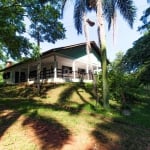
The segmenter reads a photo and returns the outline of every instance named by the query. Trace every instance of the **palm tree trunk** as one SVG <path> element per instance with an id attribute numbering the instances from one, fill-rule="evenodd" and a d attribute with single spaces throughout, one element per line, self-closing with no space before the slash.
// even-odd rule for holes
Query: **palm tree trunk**
<path id="1" fill-rule="evenodd" d="M 86 42 L 86 51 L 88 58 L 88 64 L 90 68 L 90 70 L 93 74 L 93 67 L 91 63 L 90 53 L 91 49 L 91 47 L 88 31 L 88 26 L 86 14 L 85 12 L 83 18 L 84 31 Z M 96 98 L 96 105 L 98 101 L 97 90 L 96 79 L 94 75 L 93 76 L 93 80 L 94 90 L 94 94 Z"/>
<path id="2" fill-rule="evenodd" d="M 38 59 L 37 72 L 37 83 L 38 95 L 40 96 L 41 85 L 40 82 L 41 66 L 41 57 L 40 55 Z M 38 31 L 37 45 L 40 50 L 40 42 L 39 37 L 39 33 Z"/>
<path id="3" fill-rule="evenodd" d="M 98 29 L 98 33 L 99 41 L 100 49 L 99 49 L 101 54 L 101 58 L 102 72 L 102 88 L 103 94 L 102 92 L 103 98 L 103 104 L 104 108 L 108 108 L 109 104 L 109 91 L 108 84 L 107 69 L 107 60 L 106 47 L 106 43 L 105 30 L 104 19 L 102 7 L 102 0 L 97 0 L 97 15 Z"/>
<path id="4" fill-rule="evenodd" d="M 93 71 L 93 68 L 91 64 L 90 53 L 91 47 L 89 38 L 88 29 L 87 25 L 88 25 L 86 21 L 87 19 L 86 15 L 85 13 L 83 17 L 84 31 L 86 42 L 86 51 L 88 58 L 88 64 L 90 67 L 91 71 Z"/>

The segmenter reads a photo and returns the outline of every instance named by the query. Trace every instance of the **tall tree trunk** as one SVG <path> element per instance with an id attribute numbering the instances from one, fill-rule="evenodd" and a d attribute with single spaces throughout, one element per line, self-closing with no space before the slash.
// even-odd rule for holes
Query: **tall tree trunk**
<path id="1" fill-rule="evenodd" d="M 88 58 L 88 64 L 92 72 L 93 70 L 93 68 L 91 64 L 90 54 L 91 48 L 89 37 L 88 30 L 88 26 L 86 25 L 88 25 L 86 21 L 87 19 L 85 12 L 83 18 L 84 31 L 86 43 L 86 51 Z"/>
<path id="2" fill-rule="evenodd" d="M 102 0 L 97 0 L 97 15 L 98 29 L 98 33 L 99 41 L 100 49 L 99 49 L 101 54 L 101 58 L 102 72 L 102 88 L 103 94 L 102 92 L 103 98 L 103 104 L 104 108 L 108 108 L 109 104 L 109 91 L 108 84 L 107 69 L 107 60 L 106 47 L 106 43 L 105 30 L 104 19 L 102 7 Z"/>
<path id="3" fill-rule="evenodd" d="M 38 95 L 40 95 L 41 86 L 40 81 L 41 67 L 41 54 L 38 59 L 37 72 L 37 85 Z M 40 51 L 40 38 L 39 40 L 40 36 L 39 38 L 39 33 L 38 31 L 37 45 Z"/>
<path id="4" fill-rule="evenodd" d="M 83 23 L 84 31 L 86 42 L 86 51 L 88 58 L 88 64 L 90 68 L 90 70 L 93 74 L 94 73 L 92 63 L 91 65 L 91 60 L 90 56 L 91 46 L 89 37 L 88 26 L 86 13 L 84 13 L 83 19 Z M 94 91 L 94 94 L 96 98 L 96 105 L 98 100 L 97 92 L 96 79 L 94 75 L 93 76 Z"/>

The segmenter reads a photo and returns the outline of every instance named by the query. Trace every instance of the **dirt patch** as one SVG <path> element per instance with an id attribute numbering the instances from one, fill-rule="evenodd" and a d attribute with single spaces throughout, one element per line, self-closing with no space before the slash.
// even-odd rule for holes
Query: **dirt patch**
<path id="1" fill-rule="evenodd" d="M 0 150 L 30 150 L 30 148 L 36 150 L 34 149 L 38 150 L 37 146 L 28 138 L 26 134 L 26 130 L 23 128 L 21 124 L 25 117 L 14 111 L 10 110 L 5 110 L 7 111 L 1 111 L 0 118 Z"/>
<path id="2" fill-rule="evenodd" d="M 70 137 L 70 133 L 68 129 L 67 129 L 63 126 L 53 119 L 52 119 L 48 121 L 44 120 L 45 119 L 38 120 L 30 118 L 26 118 L 23 123 L 23 125 L 26 129 L 28 135 L 32 140 L 33 141 L 40 147 L 40 149 L 48 150 L 51 149 L 61 149 L 62 146 L 68 141 Z"/>
<path id="3" fill-rule="evenodd" d="M 58 122 L 53 121 L 53 123 L 45 123 L 44 121 L 32 119 L 33 118 L 26 118 L 28 119 L 24 120 L 23 124 L 26 129 L 28 137 L 37 145 L 38 145 L 39 149 L 44 150 L 115 150 L 119 150 L 119 148 L 118 146 L 108 142 L 107 144 L 101 143 L 103 142 L 96 141 L 93 137 L 88 134 L 88 132 L 84 132 L 83 130 L 77 134 L 75 135 L 71 133 L 70 132 L 69 130 L 64 128 L 62 125 L 58 124 Z"/>
<path id="4" fill-rule="evenodd" d="M 3 133 L 1 130 L 0 146 L 0 150 L 14 149 L 18 149 L 19 150 L 23 148 L 27 150 L 31 149 L 38 150 L 113 150 L 113 149 L 117 150 L 117 147 L 113 145 L 110 143 L 105 144 L 98 142 L 86 132 L 83 130 L 77 134 L 74 135 L 71 131 L 66 128 L 61 124 L 55 120 L 51 119 L 47 122 L 46 118 L 38 119 L 34 119 L 30 117 L 26 117 L 15 112 L 11 110 L 4 110 L 6 111 L 1 111 L 0 115 L 1 121 L 3 117 L 4 118 L 3 122 L 9 122 L 10 124 L 6 123 L 3 129 Z"/>

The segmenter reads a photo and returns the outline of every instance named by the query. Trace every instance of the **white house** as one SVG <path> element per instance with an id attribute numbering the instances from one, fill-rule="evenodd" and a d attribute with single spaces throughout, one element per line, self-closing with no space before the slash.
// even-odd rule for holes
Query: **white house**
<path id="1" fill-rule="evenodd" d="M 29 59 L 25 61 L 12 65 L 10 64 L 6 66 L 7 67 L 0 71 L 3 72 L 3 77 L 7 84 L 15 84 L 24 82 L 28 84 L 32 84 L 37 82 L 38 75 L 37 71 L 39 70 L 38 67 L 39 61 L 41 66 L 40 78 L 40 82 L 45 83 L 49 83 L 54 82 L 58 83 L 63 82 L 78 82 L 82 80 L 84 81 L 82 82 L 92 82 L 93 80 L 93 74 L 100 69 L 100 56 L 99 49 L 96 44 L 95 42 L 91 42 L 91 51 L 89 55 L 87 55 L 86 50 L 86 43 L 82 43 L 53 49 L 47 51 L 41 54 L 40 61 L 38 60 Z"/>

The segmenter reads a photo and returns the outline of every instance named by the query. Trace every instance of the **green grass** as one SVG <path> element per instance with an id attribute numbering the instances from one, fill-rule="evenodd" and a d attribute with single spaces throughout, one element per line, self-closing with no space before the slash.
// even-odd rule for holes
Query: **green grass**
<path id="1" fill-rule="evenodd" d="M 65 141 L 69 140 L 70 136 L 76 135 L 85 136 L 91 136 L 97 142 L 97 146 L 101 144 L 107 147 L 109 145 L 113 147 L 113 145 L 119 145 L 121 150 L 131 149 L 142 150 L 146 150 L 150 141 L 150 116 L 150 108 L 149 110 L 150 102 L 150 96 L 148 91 L 139 93 L 140 101 L 136 102 L 132 105 L 132 111 L 130 116 L 123 116 L 120 112 L 120 104 L 115 101 L 110 101 L 111 105 L 110 109 L 106 111 L 100 105 L 96 106 L 96 103 L 93 94 L 91 93 L 92 89 L 92 85 L 85 86 L 78 84 L 73 84 L 69 84 L 55 85 L 49 85 L 42 88 L 41 93 L 41 97 L 37 97 L 36 93 L 37 91 L 35 87 L 13 86 L 1 86 L 0 89 L 0 138 L 2 138 L 0 144 L 0 149 L 12 149 L 17 147 L 21 150 L 25 145 L 29 145 L 25 148 L 28 150 L 51 149 L 60 149 Z M 28 135 L 29 130 L 32 134 Z M 53 138 L 51 140 L 51 134 Z M 56 137 L 57 141 L 54 140 Z"/>
<path id="2" fill-rule="evenodd" d="M 112 105 L 114 109 L 112 110 L 111 110 L 113 115 L 112 116 L 114 119 L 120 121 L 131 124 L 131 125 L 135 125 L 144 127 L 149 128 L 150 126 L 150 116 L 149 118 L 150 114 L 150 90 L 146 90 L 141 88 L 137 93 L 133 93 L 136 98 L 136 100 L 135 101 L 131 101 L 131 103 L 129 103 L 131 110 L 131 115 L 129 116 L 125 116 L 120 113 L 118 112 L 120 111 L 116 111 L 115 110 L 118 106 L 118 110 L 119 110 L 119 104 L 115 101 L 111 101 L 111 105 Z"/>

